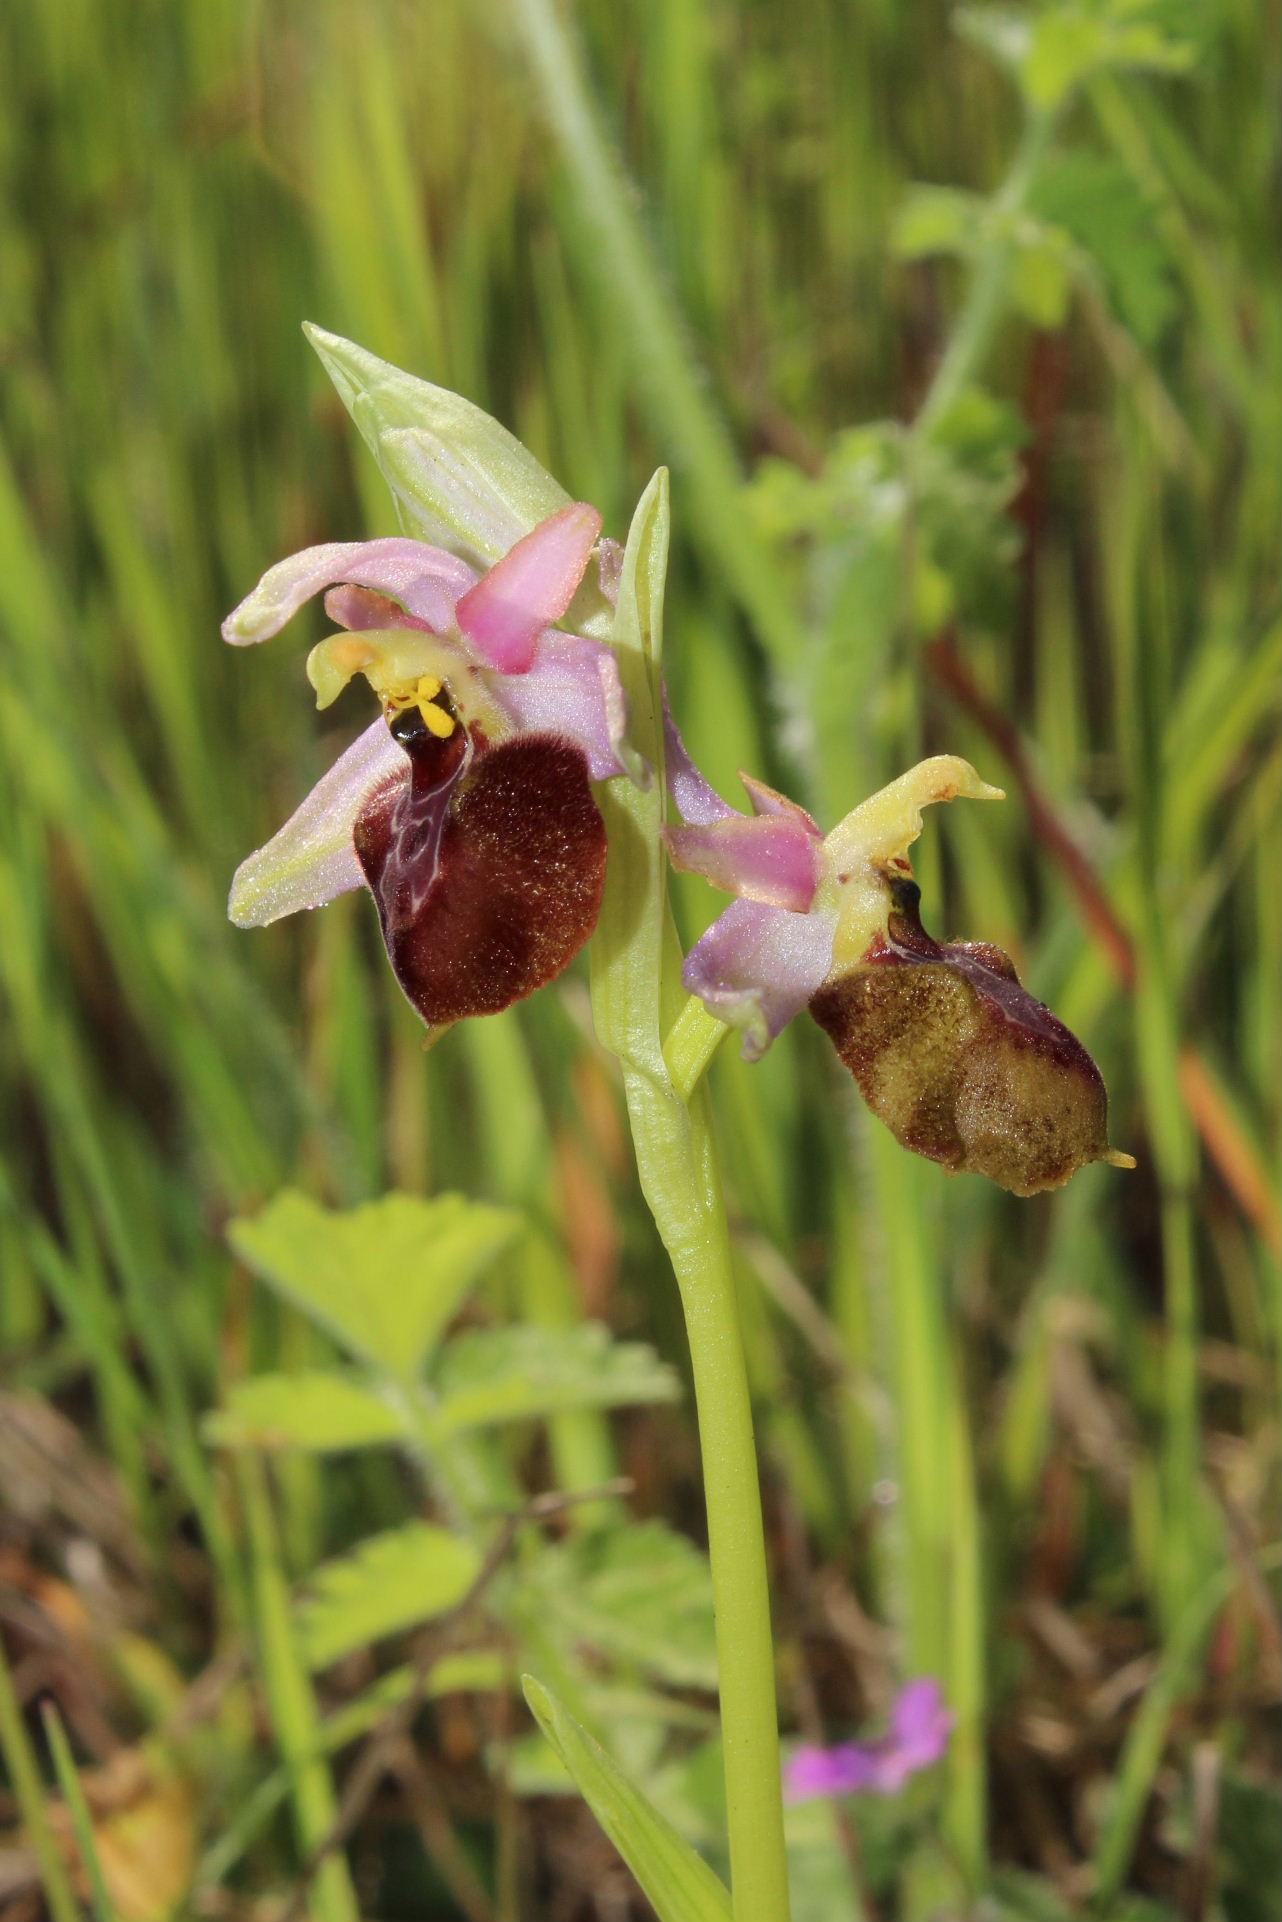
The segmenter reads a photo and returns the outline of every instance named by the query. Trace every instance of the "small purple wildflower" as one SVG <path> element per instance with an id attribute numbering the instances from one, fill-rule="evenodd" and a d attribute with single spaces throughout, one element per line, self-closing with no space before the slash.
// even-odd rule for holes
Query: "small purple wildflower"
<path id="1" fill-rule="evenodd" d="M 785 1793 L 787 1801 L 796 1803 L 821 1797 L 867 1792 L 886 1795 L 898 1792 L 912 1775 L 938 1761 L 944 1755 L 954 1718 L 945 1706 L 938 1681 L 928 1676 L 906 1684 L 895 1702 L 886 1734 L 869 1743 L 852 1742 L 828 1748 L 804 1746 L 795 1751 L 785 1766 Z"/>

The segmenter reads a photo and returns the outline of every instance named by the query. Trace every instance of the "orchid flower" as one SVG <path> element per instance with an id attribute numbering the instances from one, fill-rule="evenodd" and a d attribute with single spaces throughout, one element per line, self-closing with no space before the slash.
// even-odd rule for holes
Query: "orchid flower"
<path id="1" fill-rule="evenodd" d="M 742 1029 L 744 1058 L 758 1059 L 786 1023 L 806 1006 L 829 1035 L 871 1109 L 906 1147 L 955 1171 L 978 1171 L 1020 1196 L 1063 1185 L 1077 1168 L 1097 1160 L 1134 1166 L 1107 1146 L 1107 1096 L 1099 1070 L 1069 1029 L 1021 987 L 1012 962 L 988 943 L 937 943 L 924 930 L 907 850 L 922 831 L 924 806 L 957 798 L 1003 799 L 957 756 L 937 756 L 922 762 L 858 807 L 826 836 L 805 809 L 748 776 L 741 776 L 755 812 L 747 817 L 725 803 L 693 765 L 674 726 L 668 722 L 669 789 L 685 824 L 665 830 L 672 862 L 739 896 L 693 948 L 685 963 L 683 983 L 715 1017 Z"/>
<path id="2" fill-rule="evenodd" d="M 325 610 L 342 630 L 313 647 L 306 667 L 320 708 L 328 707 L 355 675 L 363 675 L 381 701 L 382 714 L 333 765 L 282 829 L 237 869 L 228 904 L 238 926 L 260 926 L 363 885 L 374 895 L 392 968 L 409 1000 L 429 1026 L 442 1027 L 466 1015 L 496 1012 L 558 975 L 578 951 L 595 925 L 604 878 L 607 839 L 590 783 L 639 770 L 624 743 L 625 705 L 611 649 L 555 627 L 569 607 L 600 537 L 601 517 L 590 505 L 574 502 L 549 516 L 482 576 L 450 552 L 404 537 L 309 548 L 275 565 L 223 624 L 223 636 L 234 645 L 254 644 L 276 633 L 307 600 L 326 589 Z M 600 544 L 603 587 L 613 571 L 614 543 Z"/>
<path id="3" fill-rule="evenodd" d="M 785 1768 L 785 1796 L 792 1803 L 823 1797 L 865 1792 L 889 1795 L 902 1789 L 911 1776 L 939 1761 L 945 1753 L 954 1718 L 944 1705 L 938 1681 L 927 1677 L 908 1683 L 895 1700 L 887 1733 L 869 1743 L 850 1742 L 829 1748 L 803 1746 L 794 1751 Z"/>

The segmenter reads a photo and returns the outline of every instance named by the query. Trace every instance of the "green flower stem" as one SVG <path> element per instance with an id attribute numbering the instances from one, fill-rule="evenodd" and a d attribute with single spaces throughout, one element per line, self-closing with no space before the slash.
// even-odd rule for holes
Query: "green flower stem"
<path id="1" fill-rule="evenodd" d="M 658 668 L 667 549 L 667 476 L 661 470 L 638 505 L 627 546 L 614 637 L 637 745 L 656 772 L 646 792 L 617 779 L 600 794 L 611 845 L 607 884 L 592 950 L 593 1015 L 601 1040 L 620 1060 L 641 1186 L 677 1276 L 689 1338 L 700 1432 L 715 1609 L 734 1922 L 787 1922 L 789 1911 L 769 1598 L 754 1438 L 727 1223 L 712 1141 L 706 1087 L 685 1098 L 719 1040 L 722 1026 L 686 1009 L 678 1017 L 680 952 L 668 911 L 662 842 L 663 786 Z M 680 1081 L 671 1074 L 660 1039 L 666 1028 Z"/>
<path id="2" fill-rule="evenodd" d="M 927 440 L 964 388 L 974 379 L 1004 311 L 1011 272 L 1017 255 L 1017 229 L 1055 125 L 1056 114 L 1047 110 L 1030 115 L 1009 172 L 988 207 L 984 227 L 984 241 L 975 271 L 946 348 L 912 428 L 915 440 Z"/>
<path id="3" fill-rule="evenodd" d="M 683 1102 L 689 1101 L 716 1052 L 730 1031 L 728 1026 L 708 1013 L 699 997 L 691 995 L 670 1029 L 663 1046 L 663 1056 L 674 1090 Z"/>

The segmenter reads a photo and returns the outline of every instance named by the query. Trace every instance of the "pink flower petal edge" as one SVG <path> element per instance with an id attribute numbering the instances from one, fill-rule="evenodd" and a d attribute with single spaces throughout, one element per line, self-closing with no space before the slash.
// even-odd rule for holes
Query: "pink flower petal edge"
<path id="1" fill-rule="evenodd" d="M 228 906 L 229 918 L 240 927 L 260 927 L 299 910 L 317 907 L 366 883 L 353 844 L 353 825 L 368 799 L 387 783 L 407 778 L 409 761 L 380 716 L 352 743 L 315 786 L 276 835 L 241 864 L 233 879 Z"/>
<path id="2" fill-rule="evenodd" d="M 307 601 L 325 588 L 342 583 L 369 588 L 395 598 L 411 615 L 435 632 L 448 632 L 453 625 L 456 603 L 476 581 L 472 569 L 452 555 L 410 539 L 391 537 L 363 542 L 330 543 L 300 551 L 273 566 L 222 624 L 223 639 L 236 646 L 253 645 L 273 636 Z"/>
<path id="3" fill-rule="evenodd" d="M 583 577 L 602 527 L 601 515 L 587 503 L 573 503 L 548 518 L 518 543 L 459 599 L 454 613 L 460 631 L 490 665 L 506 675 L 528 670 L 541 632 L 564 615 Z"/>

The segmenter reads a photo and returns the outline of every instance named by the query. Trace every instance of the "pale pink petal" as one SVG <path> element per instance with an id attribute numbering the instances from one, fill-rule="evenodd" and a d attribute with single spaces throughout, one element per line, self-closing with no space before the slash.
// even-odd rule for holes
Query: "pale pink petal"
<path id="1" fill-rule="evenodd" d="M 298 910 L 319 906 L 365 883 L 353 844 L 353 823 L 367 800 L 387 784 L 408 778 L 409 761 L 380 717 L 365 730 L 320 780 L 286 824 L 260 849 L 243 861 L 233 879 L 228 908 L 230 919 L 240 927 L 263 926 Z"/>
<path id="2" fill-rule="evenodd" d="M 822 843 L 797 811 L 748 818 L 733 813 L 706 825 L 667 828 L 664 835 L 674 867 L 699 873 L 712 884 L 752 901 L 805 914 L 812 904 L 821 873 Z"/>
<path id="3" fill-rule="evenodd" d="M 573 503 L 548 518 L 519 542 L 459 600 L 455 613 L 459 629 L 490 665 L 509 675 L 528 670 L 541 632 L 564 614 L 581 581 L 601 528 L 601 515 L 587 503 Z"/>
<path id="4" fill-rule="evenodd" d="M 692 825 L 704 825 L 736 815 L 736 811 L 718 795 L 693 763 L 670 711 L 665 687 L 664 705 L 666 777 L 669 793 L 683 821 Z"/>
<path id="5" fill-rule="evenodd" d="M 391 537 L 363 542 L 330 543 L 307 549 L 278 562 L 222 625 L 223 638 L 234 645 L 252 645 L 276 633 L 306 601 L 326 587 L 349 582 L 389 595 L 433 632 L 447 632 L 453 627 L 455 604 L 476 579 L 472 570 L 463 562 L 437 548 L 405 538 Z"/>
<path id="6" fill-rule="evenodd" d="M 529 669 L 522 673 L 503 676 L 494 683 L 494 691 L 520 731 L 556 734 L 573 741 L 587 755 L 591 778 L 599 780 L 635 771 L 623 743 L 627 711 L 614 655 L 606 645 L 585 638 L 547 628 L 538 639 Z"/>
<path id="7" fill-rule="evenodd" d="M 712 1015 L 744 1031 L 742 1054 L 748 1060 L 758 1059 L 789 1020 L 802 1010 L 821 986 L 831 967 L 835 925 L 834 918 L 816 913 L 795 913 L 756 902 L 735 900 L 693 948 L 685 963 L 682 980 L 688 992 L 698 995 Z"/>
<path id="8" fill-rule="evenodd" d="M 822 831 L 809 813 L 797 803 L 754 777 L 740 770 L 739 778 L 749 796 L 756 816 L 782 816 L 802 822 L 812 836 L 822 839 Z"/>

